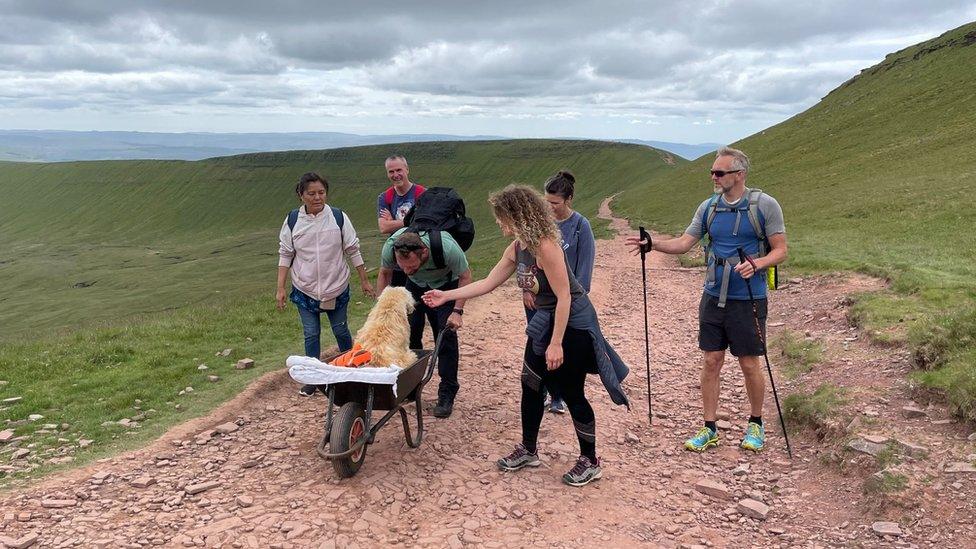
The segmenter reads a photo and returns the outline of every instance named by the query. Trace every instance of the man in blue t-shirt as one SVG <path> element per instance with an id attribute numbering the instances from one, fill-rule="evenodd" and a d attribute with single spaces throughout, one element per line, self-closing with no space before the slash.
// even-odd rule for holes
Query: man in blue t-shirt
<path id="1" fill-rule="evenodd" d="M 421 185 L 412 183 L 409 179 L 409 169 L 406 159 L 398 154 L 386 158 L 385 165 L 387 176 L 392 185 L 377 197 L 377 211 L 379 232 L 384 235 L 391 235 L 398 230 L 404 227 L 404 218 L 414 204 L 417 198 L 424 192 L 425 188 Z M 395 265 L 392 279 L 390 286 L 405 286 L 407 277 L 399 266 Z"/>
<path id="2" fill-rule="evenodd" d="M 783 263 L 788 255 L 782 209 L 776 200 L 764 193 L 752 192 L 745 184 L 749 169 L 749 158 L 740 150 L 724 147 L 718 151 L 711 170 L 711 180 L 717 194 L 701 203 L 685 233 L 677 238 L 652 242 L 652 249 L 671 254 L 684 254 L 707 235 L 710 243 L 706 281 L 699 309 L 699 345 L 704 354 L 701 384 L 705 425 L 684 444 L 686 449 L 701 452 L 719 443 L 716 423 L 719 398 L 719 375 L 724 361 L 726 347 L 737 358 L 744 375 L 751 413 L 740 447 L 755 451 L 763 449 L 765 438 L 762 416 L 765 382 L 761 359 L 764 349 L 767 302 L 766 268 Z M 748 284 L 756 301 L 762 338 L 757 335 Z M 749 209 L 755 207 L 760 232 L 765 234 L 765 240 L 754 228 Z M 740 246 L 753 262 L 740 262 L 737 251 Z M 641 242 L 639 237 L 628 237 L 628 245 L 638 250 Z M 758 257 L 762 245 L 768 250 L 766 256 Z"/>

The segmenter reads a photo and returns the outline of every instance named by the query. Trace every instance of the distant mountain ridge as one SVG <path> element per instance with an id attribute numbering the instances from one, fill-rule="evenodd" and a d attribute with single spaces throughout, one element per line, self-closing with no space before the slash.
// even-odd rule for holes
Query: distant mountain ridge
<path id="1" fill-rule="evenodd" d="M 395 143 L 440 141 L 469 141 L 505 139 L 498 136 L 466 136 L 431 134 L 363 135 L 336 132 L 250 133 L 170 133 L 110 131 L 6 130 L 0 130 L 0 160 L 42 162 L 89 160 L 124 160 L 145 159 L 168 160 L 195 160 L 248 153 L 293 150 L 317 150 L 356 146 Z"/>
<path id="2" fill-rule="evenodd" d="M 711 143 L 689 144 L 660 141 L 634 140 L 619 140 L 624 143 L 646 145 L 658 149 L 664 150 L 678 155 L 688 160 L 694 160 L 708 153 L 715 151 L 723 145 L 719 143 Z"/>
<path id="3" fill-rule="evenodd" d="M 110 131 L 14 130 L 0 130 L 0 161 L 52 162 L 71 161 L 152 159 L 157 160 L 194 160 L 251 153 L 297 150 L 318 150 L 357 146 L 418 142 L 507 140 L 511 137 L 485 135 L 467 136 L 444 134 L 416 134 L 362 135 L 338 132 L 238 133 L 170 133 Z M 646 145 L 673 153 L 687 159 L 694 159 L 717 148 L 717 144 L 689 144 L 655 141 L 619 140 L 626 143 Z"/>

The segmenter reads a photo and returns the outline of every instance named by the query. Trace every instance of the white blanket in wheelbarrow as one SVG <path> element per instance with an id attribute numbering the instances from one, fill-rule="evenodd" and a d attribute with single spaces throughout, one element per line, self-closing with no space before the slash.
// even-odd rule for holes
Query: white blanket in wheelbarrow
<path id="1" fill-rule="evenodd" d="M 310 385 L 328 385 L 346 382 L 358 382 L 391 386 L 395 397 L 398 374 L 404 369 L 395 365 L 387 367 L 375 367 L 365 366 L 356 368 L 335 366 L 310 357 L 293 355 L 287 358 L 286 364 L 289 368 L 289 374 L 297 382 Z"/>

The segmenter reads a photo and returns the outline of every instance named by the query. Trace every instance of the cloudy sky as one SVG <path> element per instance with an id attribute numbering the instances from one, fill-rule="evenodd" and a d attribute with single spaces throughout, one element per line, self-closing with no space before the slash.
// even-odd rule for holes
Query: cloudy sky
<path id="1" fill-rule="evenodd" d="M 840 83 L 890 53 L 976 19 L 973 1 L 903 0 L 871 2 L 751 0 L 653 1 L 494 0 L 490 2 L 440 1 L 266 1 L 0 0 L 0 129 L 38 129 L 249 132 L 338 131 L 364 134 L 437 133 L 651 139 L 686 142 L 731 142 L 802 111 Z"/>

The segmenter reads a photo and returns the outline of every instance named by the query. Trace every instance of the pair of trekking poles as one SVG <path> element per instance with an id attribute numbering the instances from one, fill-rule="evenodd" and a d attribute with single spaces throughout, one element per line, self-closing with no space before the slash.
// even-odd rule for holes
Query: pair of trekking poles
<path id="1" fill-rule="evenodd" d="M 651 236 L 642 225 L 639 230 L 643 291 L 646 365 L 647 381 L 648 423 L 653 424 L 652 404 L 651 400 L 649 326 L 648 322 L 647 299 L 646 255 L 651 251 Z M 757 336 L 760 342 L 775 402 L 789 457 L 792 459 L 792 452 L 785 423 L 768 356 L 765 336 L 760 324 L 757 304 L 750 284 L 747 281 L 747 285 L 750 301 L 752 306 L 754 322 Z M 749 262 L 755 270 L 756 265 L 751 258 L 747 256 L 742 248 L 738 248 L 737 251 L 741 262 Z"/>

